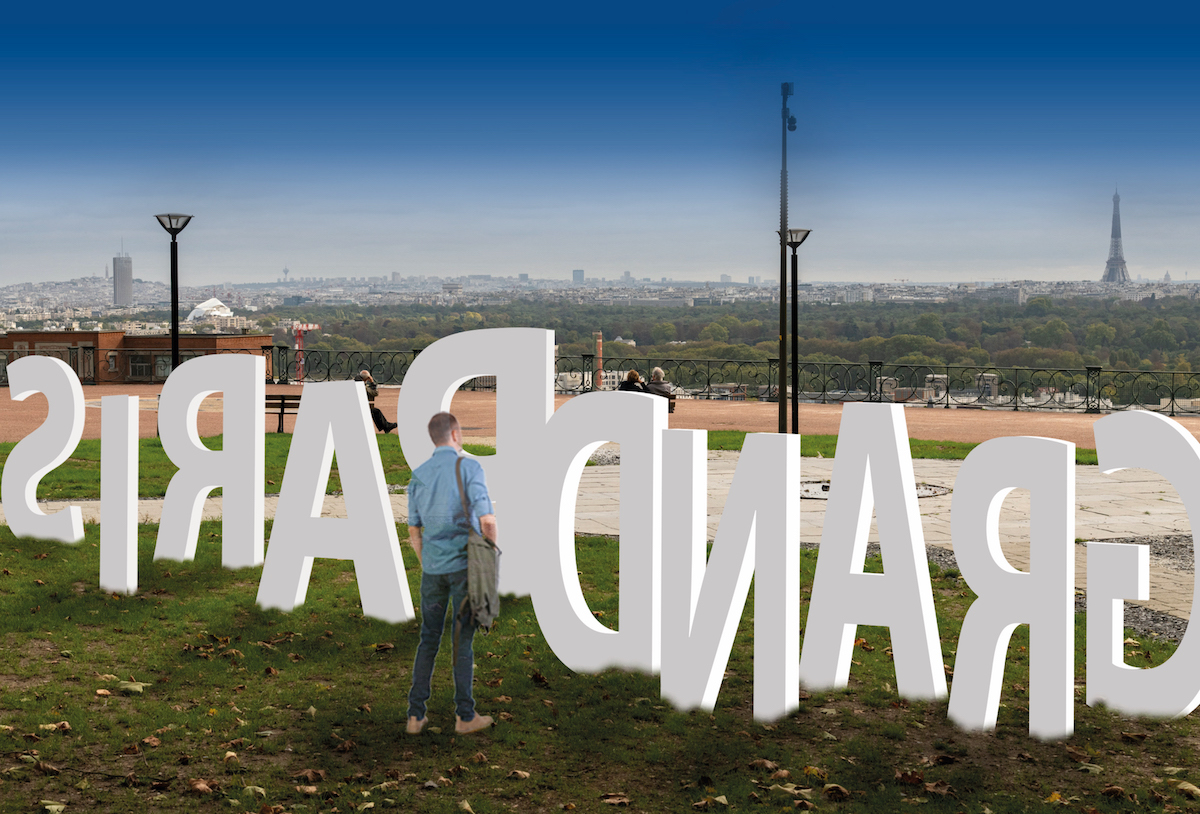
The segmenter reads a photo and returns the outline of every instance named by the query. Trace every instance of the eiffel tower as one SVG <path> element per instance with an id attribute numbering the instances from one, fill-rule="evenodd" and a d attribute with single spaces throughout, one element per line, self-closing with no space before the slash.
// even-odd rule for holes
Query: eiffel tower
<path id="1" fill-rule="evenodd" d="M 1110 283 L 1126 283 L 1130 280 L 1123 253 L 1120 220 L 1119 203 L 1120 199 L 1118 193 L 1114 191 L 1113 204 L 1112 229 L 1111 233 L 1110 252 L 1101 282 Z"/>

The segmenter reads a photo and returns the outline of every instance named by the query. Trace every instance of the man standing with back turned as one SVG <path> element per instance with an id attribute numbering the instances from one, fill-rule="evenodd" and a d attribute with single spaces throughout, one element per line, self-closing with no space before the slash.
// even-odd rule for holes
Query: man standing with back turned
<path id="1" fill-rule="evenodd" d="M 455 469 L 462 450 L 462 431 L 456 418 L 446 411 L 433 416 L 427 428 L 436 448 L 429 459 L 414 470 L 408 489 L 409 540 L 422 566 L 421 593 L 422 629 L 413 670 L 413 681 L 409 696 L 407 733 L 419 734 L 427 723 L 426 705 L 431 693 L 431 681 L 448 609 L 451 613 L 451 628 L 453 636 L 453 619 L 467 594 L 467 522 L 489 539 L 496 542 L 496 522 L 481 465 L 470 457 L 461 459 L 462 485 L 472 517 L 464 518 Z M 492 726 L 493 717 L 476 714 L 472 691 L 474 622 L 463 624 L 458 641 L 457 663 L 453 665 L 457 733 L 466 734 Z"/>

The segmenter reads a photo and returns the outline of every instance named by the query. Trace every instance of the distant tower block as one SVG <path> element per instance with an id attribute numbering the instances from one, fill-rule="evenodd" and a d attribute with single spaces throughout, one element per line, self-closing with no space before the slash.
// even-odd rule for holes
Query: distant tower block
<path id="1" fill-rule="evenodd" d="M 1119 196 L 1115 191 L 1113 198 L 1113 209 L 1110 253 L 1106 265 L 1102 281 L 1108 283 L 1124 283 L 1130 280 L 1123 252 L 1120 221 Z"/>
<path id="2" fill-rule="evenodd" d="M 134 305 L 133 285 L 132 258 L 127 254 L 123 252 L 113 259 L 113 275 L 114 305 L 121 306 Z"/>
<path id="3" fill-rule="evenodd" d="M 290 272 L 286 266 L 282 271 L 284 283 L 287 283 Z"/>

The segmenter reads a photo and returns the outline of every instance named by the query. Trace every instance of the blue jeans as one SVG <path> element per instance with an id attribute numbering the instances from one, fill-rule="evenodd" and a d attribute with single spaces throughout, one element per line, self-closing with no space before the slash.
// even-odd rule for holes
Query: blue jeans
<path id="1" fill-rule="evenodd" d="M 413 668 L 413 683 L 409 694 L 408 716 L 420 719 L 426 716 L 426 704 L 431 694 L 431 682 L 436 658 L 442 637 L 448 610 L 450 610 L 452 636 L 454 616 L 467 594 L 467 570 L 449 574 L 421 574 L 421 602 L 422 622 L 420 640 Z M 476 625 L 470 623 L 463 626 L 458 639 L 458 659 L 453 669 L 456 713 L 461 720 L 468 721 L 475 717 L 475 705 L 472 692 L 473 672 L 473 639 Z"/>

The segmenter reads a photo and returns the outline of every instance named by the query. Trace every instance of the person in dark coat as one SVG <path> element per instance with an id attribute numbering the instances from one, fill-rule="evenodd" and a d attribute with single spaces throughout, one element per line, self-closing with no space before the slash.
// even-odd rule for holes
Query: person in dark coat
<path id="1" fill-rule="evenodd" d="M 397 428 L 398 424 L 387 421 L 381 410 L 374 406 L 374 402 L 378 394 L 378 387 L 371 373 L 367 370 L 363 370 L 355 376 L 355 380 L 362 381 L 365 386 L 370 407 L 370 413 L 378 431 L 388 433 Z"/>
<path id="2" fill-rule="evenodd" d="M 618 387 L 618 391 L 647 392 L 646 387 L 639 374 L 636 370 L 631 369 L 628 373 L 625 379 Z"/>

